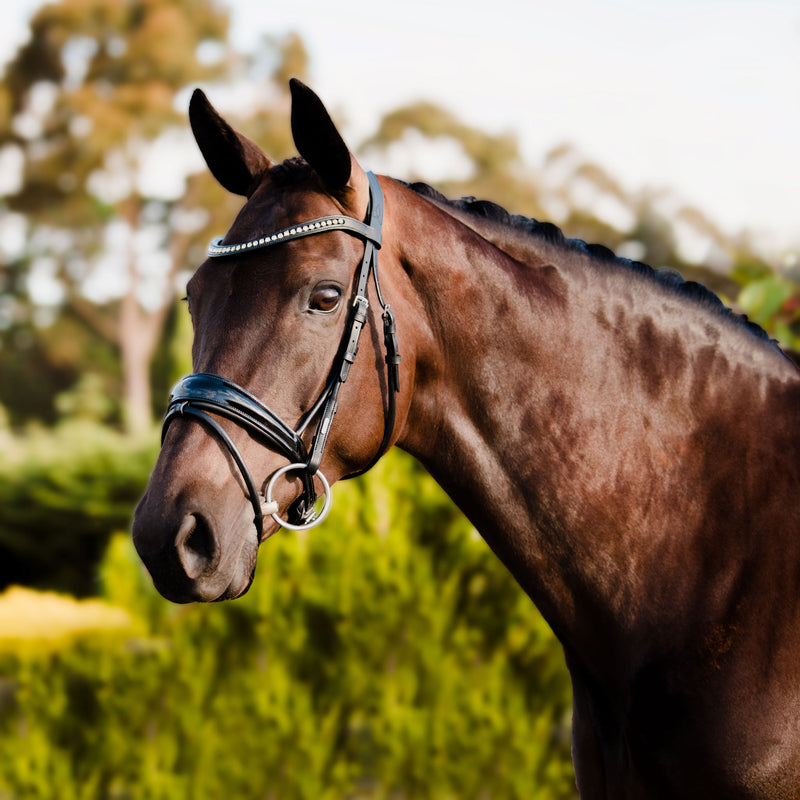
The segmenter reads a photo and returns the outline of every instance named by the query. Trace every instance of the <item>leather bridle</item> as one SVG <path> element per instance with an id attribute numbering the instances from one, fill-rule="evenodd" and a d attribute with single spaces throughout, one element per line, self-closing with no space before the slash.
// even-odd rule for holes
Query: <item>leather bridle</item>
<path id="1" fill-rule="evenodd" d="M 367 297 L 369 280 L 371 275 L 382 310 L 387 370 L 387 400 L 383 439 L 374 457 L 366 467 L 345 477 L 356 477 L 371 468 L 389 447 L 395 423 L 400 361 L 394 315 L 382 296 L 378 271 L 378 251 L 380 247 L 384 205 L 382 191 L 376 177 L 369 171 L 369 204 L 365 223 L 341 214 L 316 218 L 243 243 L 223 244 L 223 238 L 214 239 L 207 250 L 210 258 L 230 257 L 329 231 L 342 231 L 364 240 L 364 254 L 354 282 L 352 306 L 339 349 L 325 387 L 313 407 L 302 416 L 296 429 L 292 428 L 251 393 L 224 377 L 210 373 L 196 373 L 182 378 L 172 390 L 162 429 L 162 445 L 171 422 L 180 417 L 196 419 L 214 433 L 229 451 L 243 478 L 254 513 L 253 521 L 260 541 L 263 535 L 263 515 L 261 494 L 240 452 L 226 431 L 211 414 L 229 419 L 245 430 L 252 438 L 288 459 L 290 464 L 274 474 L 265 493 L 266 510 L 281 525 L 295 529 L 305 529 L 321 522 L 330 505 L 330 485 L 319 470 L 338 403 L 339 392 L 355 359 L 362 330 L 366 322 L 369 304 Z M 300 474 L 304 491 L 291 507 L 289 520 L 280 519 L 270 493 L 275 478 L 280 474 L 297 470 Z M 322 512 L 315 513 L 317 495 L 314 484 L 314 475 L 319 475 L 326 493 L 326 502 Z M 309 453 L 301 437 L 313 419 L 320 415 Z"/>

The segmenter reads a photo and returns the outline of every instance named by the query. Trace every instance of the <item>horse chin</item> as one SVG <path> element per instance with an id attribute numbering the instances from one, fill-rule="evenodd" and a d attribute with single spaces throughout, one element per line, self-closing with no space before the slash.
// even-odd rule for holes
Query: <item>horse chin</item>
<path id="1" fill-rule="evenodd" d="M 192 600 L 198 602 L 219 602 L 235 599 L 244 595 L 250 588 L 254 580 L 256 564 L 257 546 L 246 548 L 238 554 L 238 558 L 225 568 L 221 566 L 217 571 L 207 576 L 204 580 L 194 581 L 191 587 Z"/>
<path id="2" fill-rule="evenodd" d="M 220 596 L 209 601 L 202 601 L 205 602 L 223 602 L 223 601 L 236 599 L 243 596 L 248 592 L 252 585 L 254 578 L 255 571 L 253 570 L 243 586 L 237 582 L 236 584 L 232 583 L 227 588 Z"/>
<path id="3" fill-rule="evenodd" d="M 219 573 L 210 575 L 203 579 L 193 581 L 166 579 L 162 576 L 151 574 L 154 585 L 157 590 L 165 599 L 178 604 L 219 602 L 238 598 L 247 593 L 253 583 L 255 572 L 255 566 L 242 565 L 241 569 L 237 569 L 233 575 L 223 575 Z"/>
<path id="4" fill-rule="evenodd" d="M 234 574 L 224 591 L 216 597 L 211 596 L 215 590 L 209 585 L 210 591 L 201 596 L 193 599 L 200 602 L 219 602 L 236 599 L 245 595 L 250 589 L 255 578 L 257 547 L 254 549 L 246 548 L 240 555 L 239 561 L 236 565 Z M 258 543 L 258 547 L 281 530 L 281 526 L 273 522 L 268 526 L 265 521 L 263 533 Z"/>
<path id="5" fill-rule="evenodd" d="M 133 537 L 136 548 L 158 592 L 166 599 L 176 603 L 215 602 L 240 597 L 251 587 L 257 562 L 258 543 L 251 526 L 246 528 L 238 518 L 226 522 L 201 513 L 196 509 L 191 513 L 178 515 L 178 520 L 171 520 L 165 528 L 153 523 L 154 516 L 146 504 L 141 503 L 134 520 Z"/>

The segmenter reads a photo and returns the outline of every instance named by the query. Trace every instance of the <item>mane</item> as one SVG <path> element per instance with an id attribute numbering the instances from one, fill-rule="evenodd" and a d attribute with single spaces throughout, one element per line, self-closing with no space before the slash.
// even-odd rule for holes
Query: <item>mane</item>
<path id="1" fill-rule="evenodd" d="M 398 181 L 416 193 L 448 208 L 518 231 L 567 251 L 583 254 L 600 263 L 613 265 L 642 276 L 660 286 L 707 308 L 712 312 L 732 321 L 759 339 L 772 345 L 782 353 L 779 343 L 774 339 L 759 325 L 753 322 L 744 314 L 740 314 L 727 307 L 716 294 L 698 282 L 685 279 L 673 268 L 654 268 L 644 263 L 619 256 L 603 245 L 587 243 L 580 239 L 566 237 L 556 225 L 520 215 L 513 215 L 494 202 L 468 197 L 451 200 L 429 185 L 421 182 L 410 183 Z"/>
<path id="2" fill-rule="evenodd" d="M 551 223 L 510 213 L 495 202 L 468 197 L 451 200 L 429 185 L 421 182 L 410 183 L 398 180 L 403 185 L 420 195 L 440 205 L 524 234 L 564 250 L 584 255 L 599 263 L 608 264 L 631 271 L 676 294 L 701 305 L 714 313 L 732 321 L 759 339 L 770 344 L 782 353 L 780 346 L 761 326 L 749 320 L 745 314 L 740 314 L 727 307 L 716 294 L 698 282 L 684 279 L 677 270 L 669 268 L 654 268 L 642 262 L 618 256 L 611 249 L 599 244 L 587 243 L 580 239 L 566 237 L 559 227 Z M 270 168 L 269 173 L 271 179 L 279 186 L 293 186 L 308 180 L 313 174 L 313 170 L 302 158 L 291 158 Z"/>

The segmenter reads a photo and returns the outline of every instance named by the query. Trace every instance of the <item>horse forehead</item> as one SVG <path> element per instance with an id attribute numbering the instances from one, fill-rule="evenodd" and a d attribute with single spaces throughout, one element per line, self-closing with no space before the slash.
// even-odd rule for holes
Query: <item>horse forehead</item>
<path id="1" fill-rule="evenodd" d="M 267 291 L 279 295 L 282 290 L 294 290 L 322 269 L 328 277 L 346 284 L 364 244 L 358 239 L 340 231 L 330 231 L 241 255 L 207 259 L 198 269 L 190 281 L 190 294 L 215 298 L 215 303 L 224 303 L 227 298 L 249 296 L 252 290 L 254 301 L 256 293 L 262 300 Z M 342 213 L 333 200 L 313 191 L 293 192 L 289 195 L 261 190 L 245 204 L 224 238 L 224 243 L 242 243 L 321 216 Z"/>
<path id="2" fill-rule="evenodd" d="M 277 187 L 266 179 L 247 201 L 238 214 L 225 237 L 226 242 L 240 242 L 282 229 L 292 224 L 326 215 L 340 212 L 332 198 L 308 185 L 303 184 L 287 187 Z"/>

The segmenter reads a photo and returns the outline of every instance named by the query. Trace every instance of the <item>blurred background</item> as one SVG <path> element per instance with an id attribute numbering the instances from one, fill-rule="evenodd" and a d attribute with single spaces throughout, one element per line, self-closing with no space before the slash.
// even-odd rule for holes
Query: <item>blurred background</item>
<path id="1" fill-rule="evenodd" d="M 186 111 L 191 88 L 203 85 L 213 103 L 275 159 L 292 155 L 287 80 L 298 75 L 319 92 L 366 167 L 401 178 L 426 180 L 450 196 L 475 195 L 561 226 L 565 232 L 704 283 L 791 349 L 800 349 L 800 8 L 792 2 L 529 2 L 283 3 L 200 0 L 15 0 L 0 34 L 0 733 L 0 800 L 23 798 L 575 798 L 570 759 L 570 690 L 560 649 L 543 621 L 463 517 L 412 460 L 392 452 L 369 475 L 338 487 L 330 521 L 309 535 L 281 533 L 262 548 L 255 587 L 239 601 L 213 606 L 172 606 L 156 596 L 129 543 L 130 516 L 158 453 L 158 424 L 171 383 L 190 370 L 191 325 L 179 299 L 211 236 L 223 233 L 239 205 L 207 176 L 189 132 Z"/>

